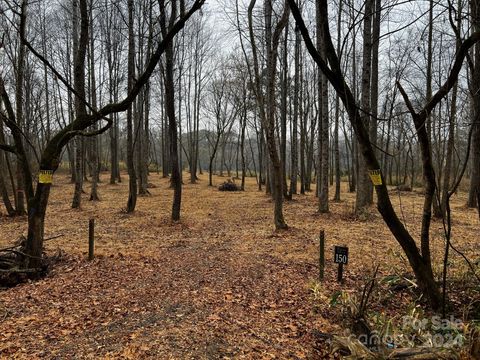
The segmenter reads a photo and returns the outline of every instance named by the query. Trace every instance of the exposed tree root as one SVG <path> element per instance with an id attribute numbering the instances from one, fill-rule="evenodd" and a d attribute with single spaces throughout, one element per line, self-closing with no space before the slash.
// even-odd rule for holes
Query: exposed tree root
<path id="1" fill-rule="evenodd" d="M 42 278 L 47 274 L 52 264 L 58 260 L 58 256 L 49 258 L 45 256 L 42 257 L 41 266 L 37 268 L 25 268 L 25 259 L 30 256 L 25 251 L 26 239 L 22 235 L 15 243 L 14 245 L 6 248 L 0 249 L 0 288 L 5 287 L 13 287 L 28 280 Z M 50 240 L 64 235 L 59 235 L 44 240 Z"/>

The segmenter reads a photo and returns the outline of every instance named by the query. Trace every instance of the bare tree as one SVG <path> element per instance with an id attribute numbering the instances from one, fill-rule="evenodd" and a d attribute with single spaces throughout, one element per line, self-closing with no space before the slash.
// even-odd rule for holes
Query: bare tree
<path id="1" fill-rule="evenodd" d="M 283 215 L 283 189 L 282 168 L 275 136 L 275 96 L 276 68 L 280 35 L 287 23 L 289 14 L 289 8 L 285 4 L 282 15 L 273 29 L 272 20 L 272 0 L 265 0 L 264 5 L 266 60 L 266 89 L 265 93 L 263 92 L 255 37 L 253 27 L 253 10 L 255 6 L 256 0 L 251 0 L 248 10 L 249 24 L 249 32 L 252 50 L 255 85 L 255 95 L 262 125 L 265 131 L 265 134 L 271 167 L 272 183 L 273 181 L 272 192 L 275 204 L 274 215 L 274 221 L 276 229 L 282 229 L 287 228 Z"/>
<path id="2" fill-rule="evenodd" d="M 165 52 L 165 78 L 164 82 L 165 90 L 165 111 L 168 118 L 169 139 L 171 170 L 171 184 L 174 190 L 171 219 L 175 221 L 180 219 L 182 184 L 178 152 L 178 145 L 177 124 L 175 114 L 174 79 L 174 61 L 173 42 L 167 44 Z M 174 26 L 177 12 L 177 1 L 171 1 L 170 16 L 167 25 L 167 11 L 164 0 L 159 0 L 161 12 L 160 19 L 160 24 L 163 37 L 166 38 L 168 32 L 171 32 Z"/>
<path id="3" fill-rule="evenodd" d="M 230 78 L 229 71 L 226 64 L 224 63 L 219 66 L 220 70 L 214 77 L 211 82 L 209 94 L 210 102 L 206 109 L 210 114 L 214 115 L 214 132 L 207 131 L 207 140 L 210 146 L 209 167 L 209 186 L 213 186 L 212 175 L 213 177 L 213 166 L 217 153 L 220 142 L 226 131 L 232 127 L 234 118 L 238 112 L 238 107 L 233 104 L 234 96 L 229 79 Z"/>

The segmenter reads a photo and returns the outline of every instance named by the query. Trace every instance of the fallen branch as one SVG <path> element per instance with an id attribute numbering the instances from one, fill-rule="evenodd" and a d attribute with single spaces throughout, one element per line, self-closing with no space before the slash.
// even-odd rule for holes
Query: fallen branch
<path id="1" fill-rule="evenodd" d="M 44 241 L 47 241 L 59 238 L 64 236 L 64 234 L 61 234 L 57 235 L 44 239 Z"/>
<path id="2" fill-rule="evenodd" d="M 0 252 L 11 252 L 11 250 L 15 250 L 16 248 L 21 247 L 21 242 L 25 239 L 22 235 L 17 241 L 17 244 L 15 245 L 0 249 Z M 64 234 L 60 234 L 47 238 L 45 238 L 44 241 L 47 241 L 56 239 L 61 237 L 65 235 Z"/>

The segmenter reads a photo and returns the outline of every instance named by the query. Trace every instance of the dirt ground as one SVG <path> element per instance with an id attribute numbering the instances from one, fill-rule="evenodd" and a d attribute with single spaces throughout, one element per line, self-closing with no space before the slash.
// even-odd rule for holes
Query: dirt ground
<path id="1" fill-rule="evenodd" d="M 103 174 L 99 190 L 101 201 L 92 203 L 85 193 L 81 210 L 70 209 L 73 187 L 64 173 L 55 176 L 46 222 L 45 238 L 61 236 L 46 242 L 47 254 L 59 256 L 60 260 L 46 278 L 0 291 L 0 358 L 88 358 L 219 359 L 237 358 L 258 359 L 286 359 L 327 358 L 328 349 L 317 342 L 318 333 L 337 333 L 342 330 L 334 311 L 325 305 L 337 290 L 358 290 L 375 265 L 379 264 L 382 277 L 393 273 L 408 273 L 408 267 L 399 247 L 374 208 L 367 220 L 353 217 L 354 194 L 342 193 L 342 203 L 331 203 L 330 214 L 318 215 L 315 194 L 299 195 L 285 205 L 285 217 L 290 229 L 278 232 L 273 231 L 272 202 L 268 196 L 258 190 L 254 179 L 248 179 L 246 192 L 227 193 L 208 186 L 208 175 L 201 176 L 197 184 L 190 184 L 186 175 L 183 191 L 182 220 L 173 224 L 169 219 L 173 194 L 167 180 L 153 173 L 149 181 L 156 186 L 150 189 L 151 196 L 139 198 L 134 215 L 125 214 L 128 186 L 125 175 L 121 184 L 108 185 L 108 174 Z M 473 260 L 480 259 L 479 235 L 480 225 L 477 212 L 465 208 L 465 194 L 460 194 L 453 199 L 453 243 Z M 418 237 L 423 197 L 419 192 L 399 193 L 392 191 L 392 197 L 401 217 L 411 232 Z M 26 218 L 9 218 L 3 215 L 0 219 L 0 248 L 9 245 L 26 231 Z M 336 284 L 336 268 L 332 262 L 333 245 L 348 245 L 350 256 L 343 285 Z M 327 249 L 326 278 L 313 297 L 312 287 L 318 277 L 318 234 L 325 228 Z M 442 223 L 437 221 L 432 224 L 432 251 L 438 274 L 444 246 Z M 89 217 L 96 220 L 96 260 L 86 261 Z M 452 254 L 450 273 L 459 281 L 468 276 L 465 263 L 458 255 Z M 410 294 L 399 293 L 385 305 L 388 312 L 401 311 L 412 299 Z M 219 184 L 226 178 L 214 177 L 215 183 Z M 467 306 L 459 300 L 458 307 Z"/>

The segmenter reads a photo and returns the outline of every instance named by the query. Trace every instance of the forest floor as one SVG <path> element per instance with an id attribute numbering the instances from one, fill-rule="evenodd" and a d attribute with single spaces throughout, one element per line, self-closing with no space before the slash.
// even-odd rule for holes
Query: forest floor
<path id="1" fill-rule="evenodd" d="M 45 237 L 62 236 L 46 242 L 47 253 L 61 258 L 46 278 L 0 291 L 0 358 L 118 358 L 191 359 L 264 358 L 295 359 L 328 357 L 328 348 L 318 340 L 318 333 L 341 333 L 343 325 L 339 309 L 330 304 L 340 289 L 354 295 L 363 286 L 377 263 L 380 277 L 412 275 L 401 251 L 373 206 L 370 216 L 362 219 L 353 217 L 354 194 L 342 193 L 342 202 L 331 204 L 331 213 L 318 215 L 315 194 L 299 195 L 285 204 L 285 218 L 290 227 L 287 231 L 273 231 L 272 200 L 258 189 L 254 179 L 248 179 L 245 192 L 227 193 L 207 186 L 207 175 L 202 175 L 196 184 L 190 184 L 185 174 L 183 192 L 182 217 L 180 222 L 172 223 L 169 218 L 173 193 L 167 180 L 155 174 L 151 175 L 151 196 L 139 197 L 135 214 L 125 214 L 128 186 L 125 175 L 121 184 L 109 185 L 107 174 L 103 174 L 99 190 L 101 202 L 89 202 L 86 193 L 80 210 L 70 208 L 73 189 L 66 174 L 55 175 L 46 221 Z M 461 193 L 453 199 L 453 243 L 475 262 L 480 258 L 478 213 L 465 207 L 465 194 Z M 373 303 L 383 315 L 394 317 L 406 313 L 416 299 L 414 290 L 400 288 L 396 291 L 385 290 L 374 296 Z M 408 229 L 417 237 L 419 233 L 423 196 L 417 191 L 408 193 L 392 191 L 392 198 Z M 10 218 L 0 215 L 0 248 L 9 245 L 26 232 L 26 218 Z M 436 274 L 440 273 L 444 245 L 442 223 L 436 220 L 432 225 L 432 248 Z M 333 245 L 349 245 L 349 263 L 345 269 L 343 285 L 336 282 L 336 268 L 332 260 Z M 318 285 L 318 239 L 321 228 L 326 231 L 326 279 Z M 452 254 L 450 273 L 458 285 L 472 278 L 460 256 Z M 88 221 L 91 217 L 96 219 L 96 259 L 90 262 L 86 260 L 88 244 Z M 463 295 L 451 295 L 458 314 L 466 314 L 474 301 L 479 301 L 477 284 L 477 299 L 469 293 L 468 303 Z M 214 177 L 218 186 L 226 178 Z"/>

